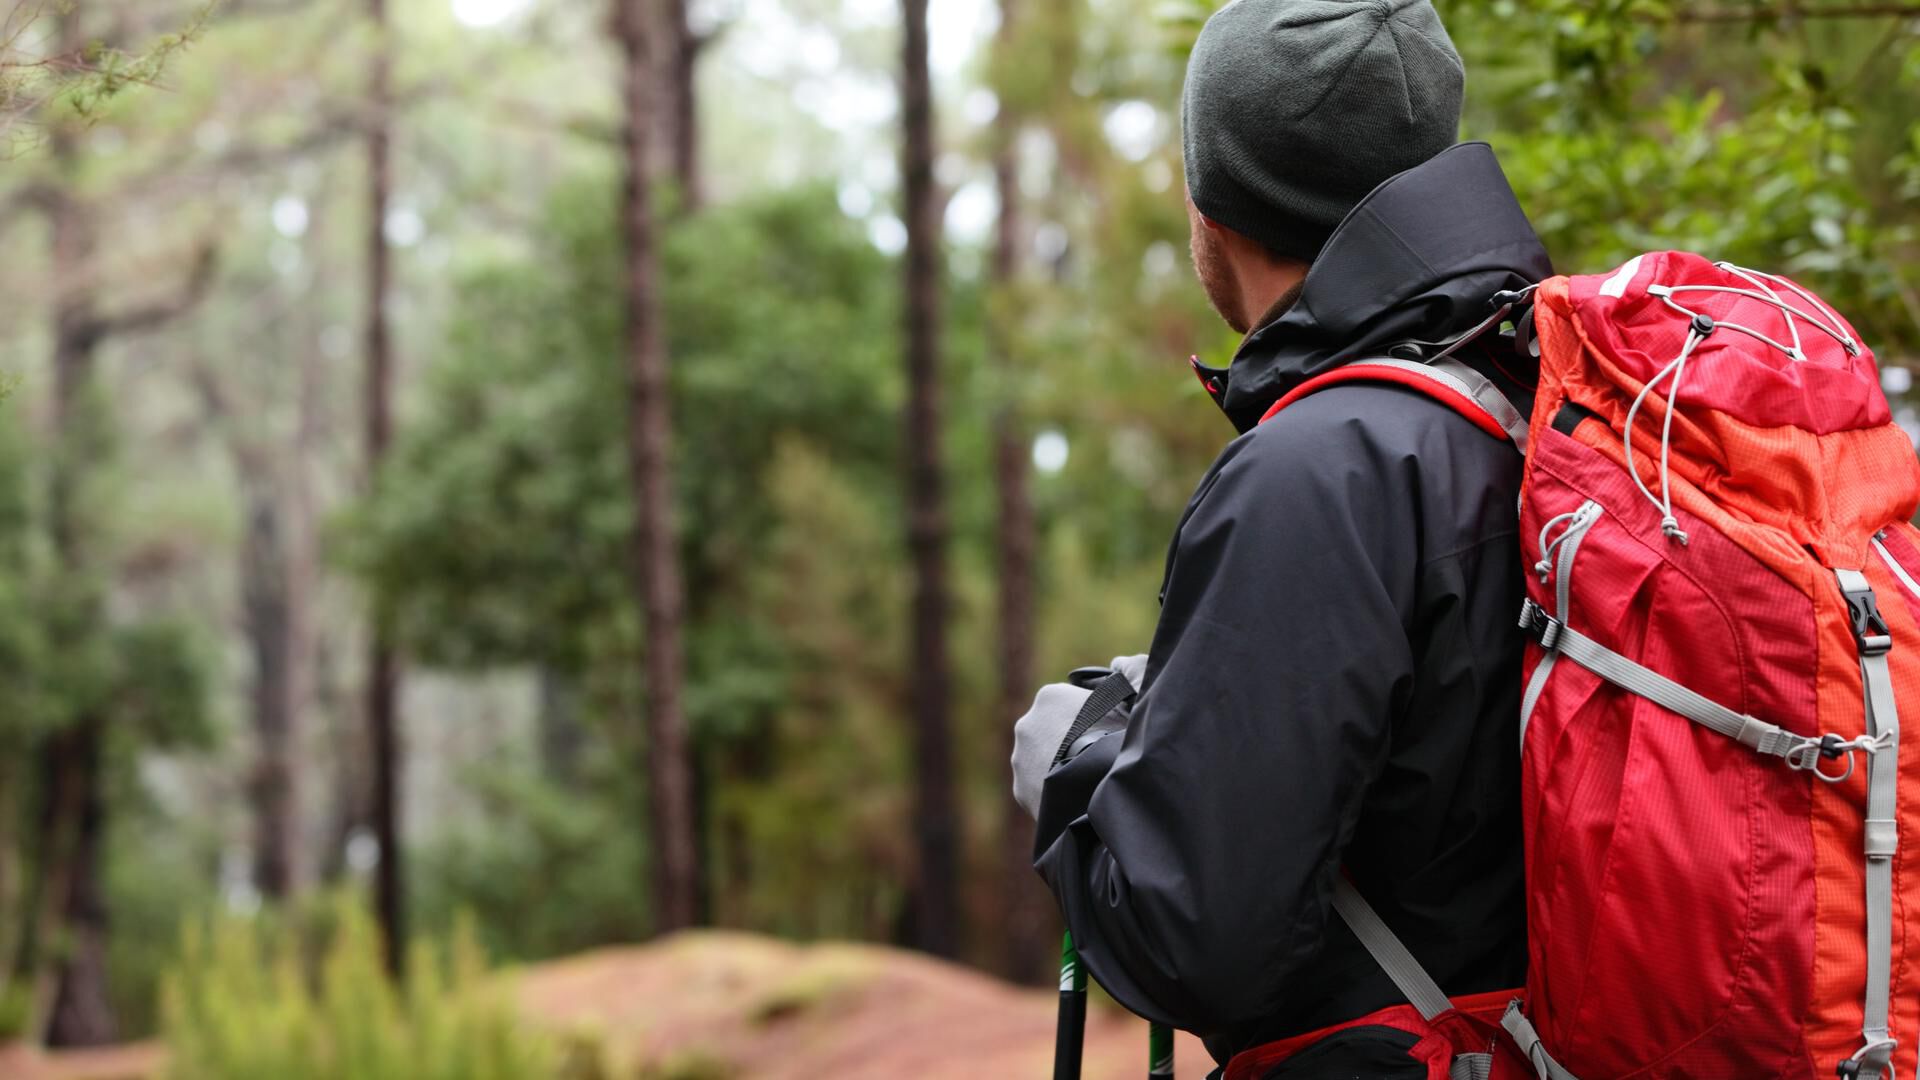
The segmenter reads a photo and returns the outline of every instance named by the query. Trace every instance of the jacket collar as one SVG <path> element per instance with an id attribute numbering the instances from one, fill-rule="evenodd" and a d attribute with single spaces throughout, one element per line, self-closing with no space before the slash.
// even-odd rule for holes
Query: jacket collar
<path id="1" fill-rule="evenodd" d="M 1536 283 L 1553 274 L 1549 257 L 1518 203 L 1489 145 L 1466 142 L 1384 182 L 1349 212 L 1310 269 L 1296 304 L 1247 335 L 1226 372 L 1195 366 L 1202 383 L 1241 433 L 1251 429 L 1273 402 L 1298 385 L 1349 360 L 1382 353 L 1397 343 L 1443 337 L 1466 330 L 1488 314 L 1487 303 L 1493 293 Z"/>

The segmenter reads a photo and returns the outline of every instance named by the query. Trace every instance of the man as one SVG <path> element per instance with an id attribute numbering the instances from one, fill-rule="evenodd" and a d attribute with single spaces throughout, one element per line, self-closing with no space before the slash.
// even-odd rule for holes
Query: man
<path id="1" fill-rule="evenodd" d="M 1461 60 L 1427 0 L 1239 0 L 1211 18 L 1192 53 L 1182 105 L 1194 264 L 1214 308 L 1246 339 L 1227 371 L 1200 374 L 1238 432 L 1193 495 L 1171 546 L 1152 651 L 1120 666 L 1140 694 L 1059 752 L 1088 691 L 1061 684 L 1045 689 L 1017 729 L 1015 792 L 1038 818 L 1036 865 L 1055 892 L 1090 973 L 1132 1011 L 1200 1034 L 1218 1061 L 1260 1044 L 1340 1025 L 1405 1000 L 1330 908 L 1335 877 L 1343 871 L 1450 995 L 1520 987 L 1526 963 L 1517 754 L 1521 583 L 1515 507 L 1522 461 L 1515 449 L 1434 399 L 1388 383 L 1345 383 L 1308 396 L 1260 423 L 1281 395 L 1348 360 L 1389 355 L 1420 359 L 1487 318 L 1492 296 L 1548 277 L 1549 260 L 1485 145 L 1454 145 L 1464 82 Z M 1425 1077 L 1401 1032 L 1362 1025 L 1329 1035 L 1272 1076 Z M 1495 333 L 1459 353 L 1526 410 L 1533 365 Z"/>

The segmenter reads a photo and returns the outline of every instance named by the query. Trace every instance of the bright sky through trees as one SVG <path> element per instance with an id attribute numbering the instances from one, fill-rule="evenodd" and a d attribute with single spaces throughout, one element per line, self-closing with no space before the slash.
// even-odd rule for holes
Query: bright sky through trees
<path id="1" fill-rule="evenodd" d="M 480 28 L 498 25 L 526 7 L 528 0 L 450 0 L 451 9 L 455 19 L 465 26 Z"/>

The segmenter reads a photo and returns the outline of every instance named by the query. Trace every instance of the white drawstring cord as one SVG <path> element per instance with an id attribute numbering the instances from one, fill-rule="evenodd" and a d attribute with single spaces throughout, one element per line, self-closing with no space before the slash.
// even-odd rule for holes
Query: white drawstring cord
<path id="1" fill-rule="evenodd" d="M 1559 524 L 1570 521 L 1578 517 L 1580 511 L 1576 510 L 1560 514 L 1548 520 L 1543 526 L 1538 537 L 1537 546 L 1541 552 L 1541 559 L 1533 568 L 1540 578 L 1542 585 L 1548 581 L 1552 572 L 1552 565 L 1551 561 L 1554 551 L 1567 534 L 1563 533 L 1561 537 L 1549 544 L 1547 535 Z"/>
<path id="2" fill-rule="evenodd" d="M 1792 340 L 1792 347 L 1787 352 L 1789 359 L 1797 362 L 1805 360 L 1803 344 L 1792 308 L 1784 302 L 1770 286 L 1747 270 L 1730 263 L 1715 263 L 1725 271 L 1735 275 L 1764 291 L 1784 313 Z"/>
<path id="3" fill-rule="evenodd" d="M 1627 412 L 1623 444 L 1628 470 L 1637 488 L 1662 515 L 1661 532 L 1685 546 L 1690 538 L 1679 526 L 1672 504 L 1670 458 L 1673 419 L 1687 363 L 1699 343 L 1719 327 L 1745 334 L 1777 349 L 1796 362 L 1807 360 L 1798 321 L 1803 319 L 1840 343 L 1850 355 L 1859 355 L 1860 347 L 1830 307 L 1788 279 L 1721 261 L 1713 265 L 1755 287 L 1750 289 L 1724 285 L 1649 285 L 1646 292 L 1691 320 L 1688 335 L 1679 355 L 1645 384 Z M 1727 321 L 1716 321 L 1677 302 L 1674 295 L 1683 292 L 1709 292 L 1735 295 L 1762 301 L 1779 310 L 1785 318 L 1792 344 L 1785 344 L 1753 328 Z M 1638 413 L 1658 383 L 1670 377 L 1660 445 L 1660 494 L 1657 498 L 1640 477 L 1633 459 L 1632 434 Z M 1773 286 L 1777 285 L 1792 292 L 1821 314 L 1814 314 L 1785 301 Z"/>
<path id="4" fill-rule="evenodd" d="M 1664 535 L 1685 545 L 1689 536 L 1679 528 L 1671 503 L 1669 457 L 1672 418 L 1676 406 L 1680 380 L 1687 361 L 1699 343 L 1706 338 L 1697 325 L 1691 325 L 1679 356 L 1648 381 L 1634 400 L 1627 415 L 1623 437 L 1623 445 L 1628 471 L 1635 484 L 1652 505 L 1662 513 L 1661 529 Z M 1655 386 L 1672 375 L 1673 379 L 1666 400 L 1666 414 L 1662 437 L 1659 469 L 1662 496 L 1657 497 L 1641 479 L 1633 459 L 1632 436 L 1638 413 Z"/>
<path id="5" fill-rule="evenodd" d="M 1648 294 L 1662 299 L 1674 309 L 1690 316 L 1696 314 L 1675 302 L 1672 297 L 1681 292 L 1714 292 L 1742 296 L 1769 304 L 1789 317 L 1798 316 L 1829 335 L 1852 355 L 1858 355 L 1859 345 L 1843 330 L 1821 318 L 1760 291 L 1721 285 L 1686 285 L 1670 286 L 1655 284 L 1647 286 Z M 1793 349 L 1760 332 L 1736 323 L 1721 321 L 1717 324 L 1752 336 L 1792 356 Z M 1791 281 L 1775 278 L 1780 283 L 1791 286 Z"/>
<path id="6" fill-rule="evenodd" d="M 1722 269 L 1753 275 L 1766 279 L 1786 288 L 1826 315 L 1831 321 L 1831 327 L 1813 321 L 1838 339 L 1850 356 L 1858 356 L 1861 345 L 1844 329 L 1844 322 L 1836 311 L 1819 298 L 1801 287 L 1789 279 L 1763 271 L 1751 270 L 1723 261 L 1714 264 Z"/>
<path id="7" fill-rule="evenodd" d="M 1690 327 L 1689 340 L 1680 353 L 1669 387 L 1661 440 L 1660 467 L 1661 490 L 1664 515 L 1661 524 L 1662 533 L 1670 539 L 1676 540 L 1684 546 L 1690 542 L 1687 534 L 1679 528 L 1672 506 L 1669 460 L 1672 425 L 1687 362 L 1698 342 L 1705 337 L 1694 327 Z"/>

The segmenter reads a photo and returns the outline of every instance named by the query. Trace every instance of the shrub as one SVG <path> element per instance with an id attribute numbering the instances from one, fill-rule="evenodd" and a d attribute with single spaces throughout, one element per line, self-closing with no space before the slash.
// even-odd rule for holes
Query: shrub
<path id="1" fill-rule="evenodd" d="M 221 918 L 185 932 L 179 968 L 163 982 L 162 1021 L 172 1080 L 540 1080 L 563 1080 L 565 1055 L 554 1041 L 524 1029 L 517 1020 L 503 980 L 490 972 L 469 926 L 463 921 L 444 944 L 423 940 L 410 951 L 407 978 L 397 987 L 384 976 L 378 932 L 359 905 L 341 902 L 317 941 L 302 941 L 306 935 L 261 919 Z"/>

